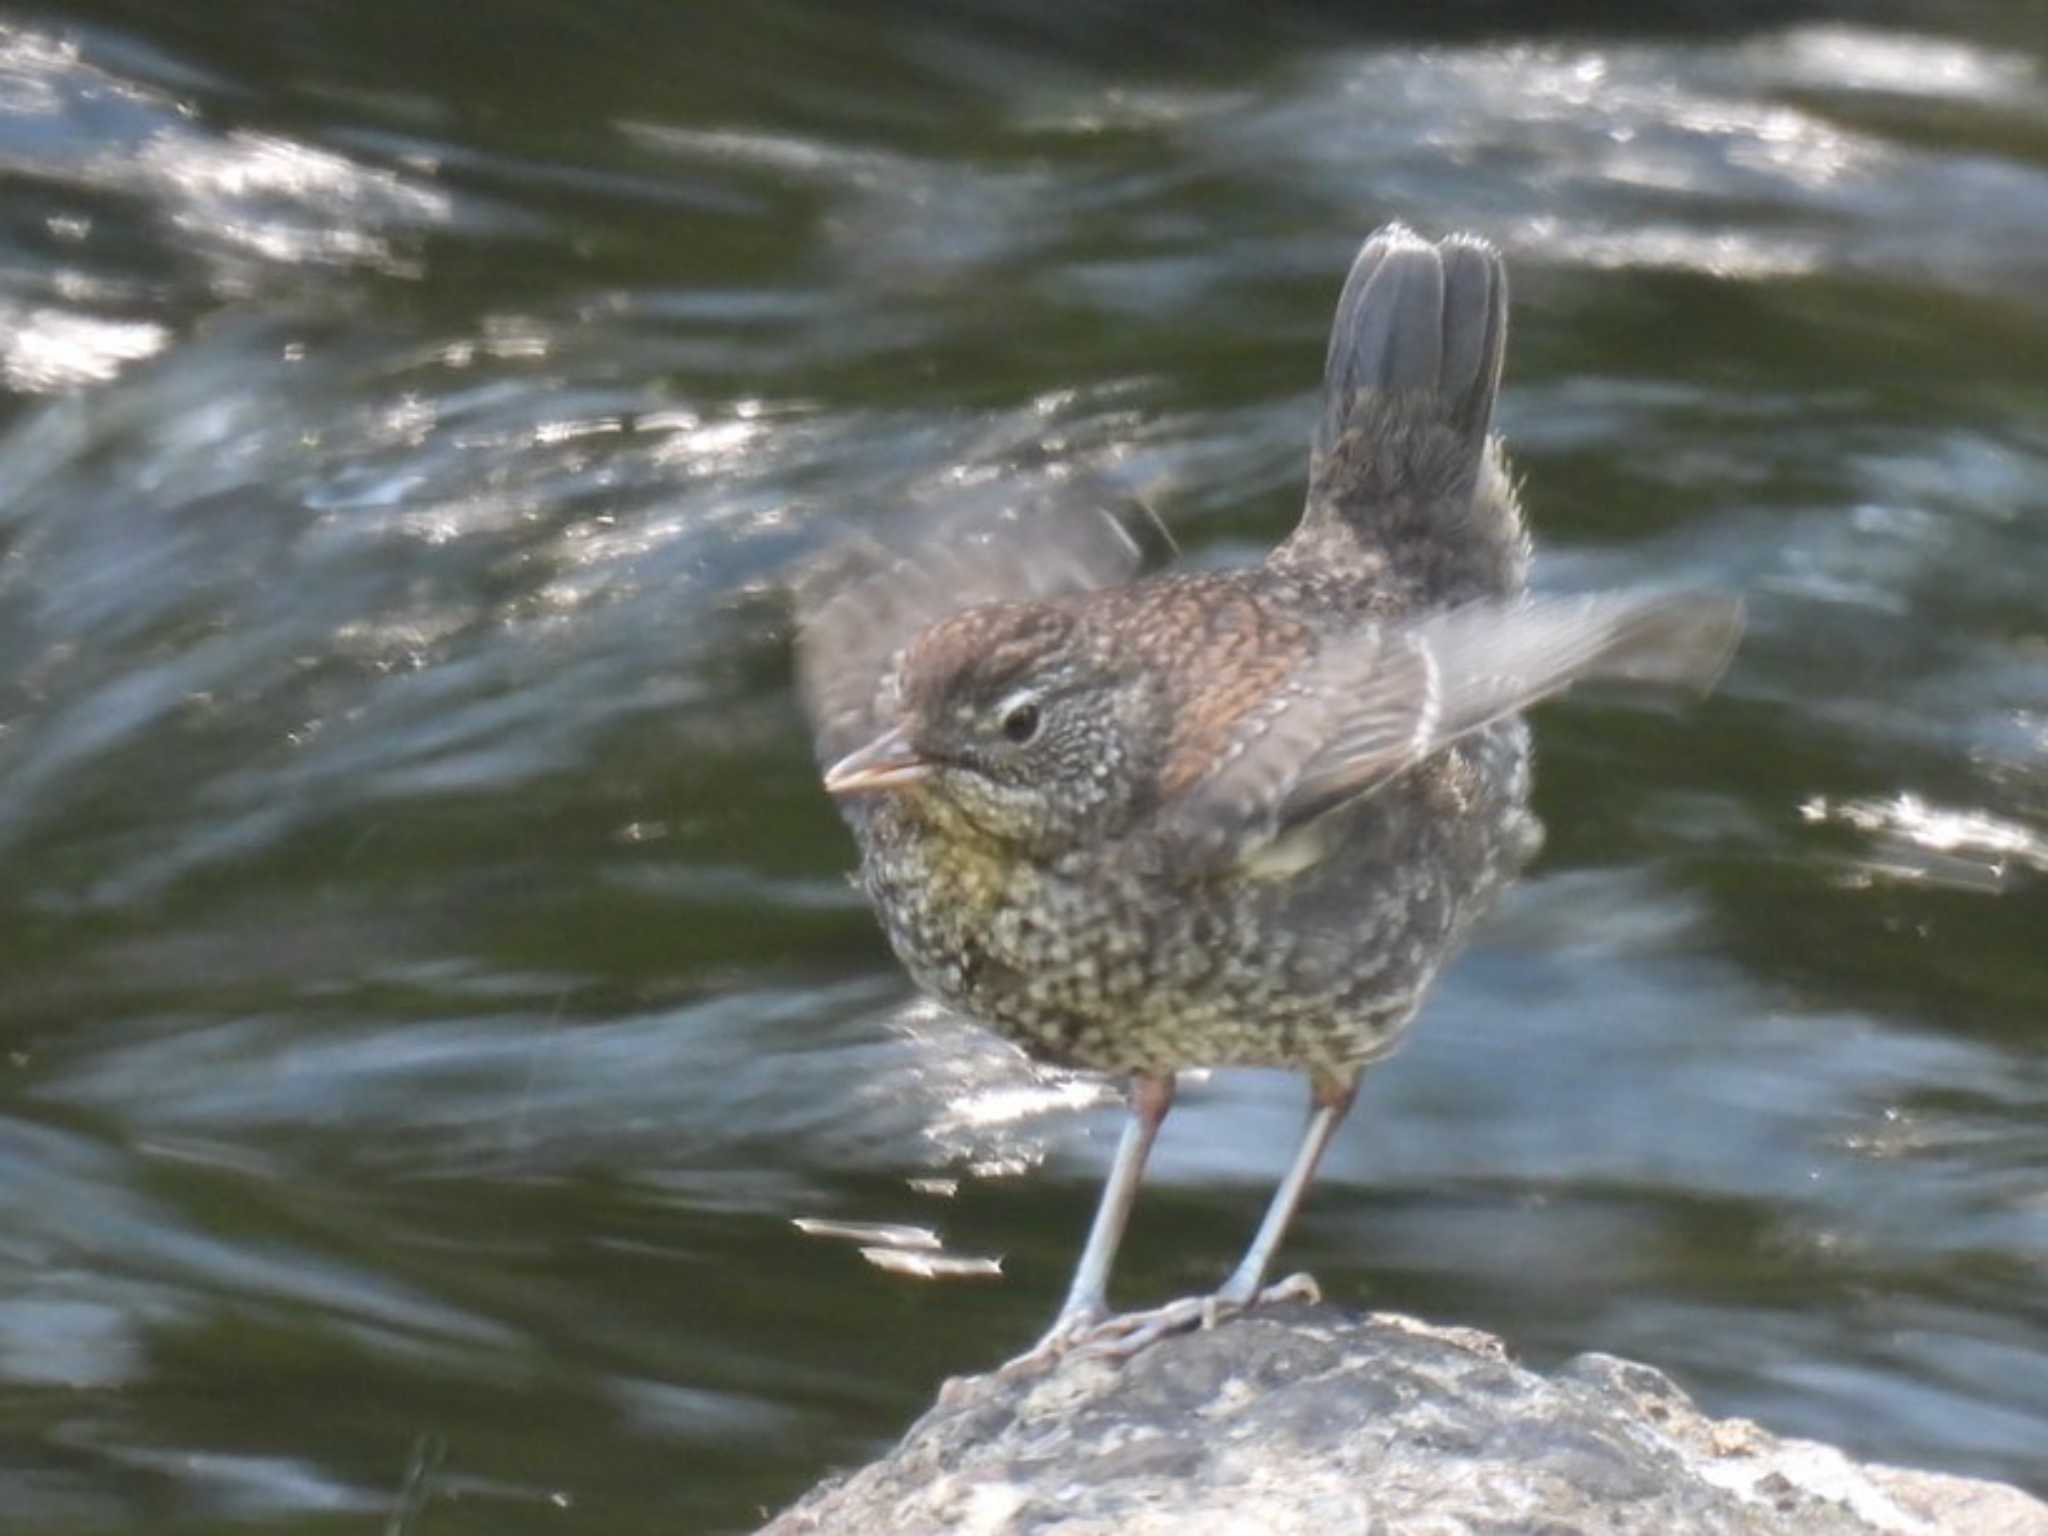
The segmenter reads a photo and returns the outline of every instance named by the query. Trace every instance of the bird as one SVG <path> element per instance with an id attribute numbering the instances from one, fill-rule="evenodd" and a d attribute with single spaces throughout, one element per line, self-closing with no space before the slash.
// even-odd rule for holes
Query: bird
<path id="1" fill-rule="evenodd" d="M 1532 597 L 1529 535 L 1494 420 L 1508 329 L 1507 269 L 1496 247 L 1468 233 L 1432 240 L 1390 223 L 1357 252 L 1335 309 L 1299 525 L 1259 563 L 1232 569 L 1143 571 L 1139 541 L 1102 509 L 989 518 L 918 534 L 905 549 L 857 538 L 826 554 L 796 586 L 796 672 L 823 779 L 861 850 L 858 880 L 917 986 L 1047 1063 L 1122 1076 L 1130 1109 L 1064 1303 L 1028 1360 L 1077 1349 L 1127 1355 L 1169 1332 L 1315 1288 L 1306 1275 L 1268 1286 L 1267 1271 L 1367 1068 L 1399 1045 L 1438 974 L 1541 843 L 1525 709 L 1583 680 L 1706 693 L 1727 666 L 1743 623 L 1740 599 L 1722 592 L 1658 588 Z M 1214 1292 L 1119 1315 L 1108 1306 L 1110 1270 L 1182 1070 L 1239 1065 L 1305 1072 L 1311 1109 L 1299 1147 L 1240 1262 Z"/>

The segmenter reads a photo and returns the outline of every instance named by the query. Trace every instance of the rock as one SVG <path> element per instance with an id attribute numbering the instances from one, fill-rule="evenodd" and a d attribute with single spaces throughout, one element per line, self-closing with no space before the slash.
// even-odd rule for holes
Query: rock
<path id="1" fill-rule="evenodd" d="M 1824 1444 L 1780 1439 L 1743 1420 L 1708 1420 L 1661 1371 L 1603 1355 L 1582 1355 L 1547 1377 L 1513 1364 L 1500 1340 L 1473 1330 L 1437 1328 L 1389 1313 L 1360 1317 L 1331 1308 L 1284 1306 L 1160 1342 L 1122 1363 L 1080 1359 L 955 1381 L 887 1458 L 815 1490 L 765 1528 L 763 1536 L 815 1533 L 981 1536 L 1333 1536 L 1946 1536 L 2048 1536 L 2048 1506 L 2007 1485 L 1856 1463 Z"/>

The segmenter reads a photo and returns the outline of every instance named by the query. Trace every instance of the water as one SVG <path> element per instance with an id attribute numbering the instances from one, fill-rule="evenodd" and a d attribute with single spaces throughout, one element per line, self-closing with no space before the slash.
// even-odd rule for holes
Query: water
<path id="1" fill-rule="evenodd" d="M 1049 1076 L 912 1000 L 845 879 L 851 847 L 816 787 L 790 688 L 776 582 L 795 556 L 909 498 L 1021 495 L 1086 474 L 1151 503 L 1198 562 L 1252 556 L 1297 508 L 1324 328 L 1355 243 L 1384 218 L 1484 231 L 1508 250 L 1516 293 L 1505 415 L 1555 589 L 1659 577 L 1741 587 L 1753 631 L 1721 696 L 1680 715 L 1564 703 L 1539 720 L 1546 859 L 1439 990 L 1407 1051 L 1373 1075 L 1287 1252 L 1337 1299 L 1495 1329 L 1537 1364 L 1600 1348 L 1664 1365 L 1710 1406 L 1884 1459 L 2048 1484 L 2048 370 L 2048 27 L 2040 4 L 1930 4 L 1834 13 L 1582 7 L 1555 29 L 1475 5 L 1425 31 L 1359 27 L 1338 8 L 1075 9 L 604 4 L 173 6 L 77 2 L 0 22 L 0 1329 L 0 1520 L 10 1532 L 734 1530 L 893 1439 L 948 1374 L 986 1367 L 1029 1341 L 1057 1303 L 1118 1119 L 1098 1086 Z M 1231 1264 L 1296 1134 L 1302 1089 L 1283 1076 L 1222 1073 L 1182 1095 L 1117 1278 L 1133 1302 L 1210 1284 Z"/>

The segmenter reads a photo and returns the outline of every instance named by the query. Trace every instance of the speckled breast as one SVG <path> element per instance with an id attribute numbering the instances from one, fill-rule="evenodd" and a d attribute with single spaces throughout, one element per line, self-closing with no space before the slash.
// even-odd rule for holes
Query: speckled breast
<path id="1" fill-rule="evenodd" d="M 1273 878 L 1236 869 L 1172 885 L 1111 845 L 1051 868 L 937 829 L 906 803 L 877 807 L 863 830 L 863 880 L 899 956 L 919 985 L 1048 1061 L 1100 1070 L 1163 1072 L 1200 1065 L 1355 1066 L 1393 1048 L 1429 984 L 1468 928 L 1532 851 L 1539 836 L 1527 809 L 1529 748 L 1521 722 L 1494 726 L 1337 815 L 1323 857 Z"/>

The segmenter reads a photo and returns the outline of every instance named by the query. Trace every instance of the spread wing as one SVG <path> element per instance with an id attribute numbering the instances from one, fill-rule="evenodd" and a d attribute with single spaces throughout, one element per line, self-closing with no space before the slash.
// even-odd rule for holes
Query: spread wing
<path id="1" fill-rule="evenodd" d="M 1417 620 L 1371 626 L 1327 645 L 1292 676 L 1274 704 L 1246 724 L 1237 752 L 1186 796 L 1170 817 L 1179 852 L 1201 863 L 1236 863 L 1289 829 L 1374 789 L 1468 734 L 1585 680 L 1705 693 L 1723 672 L 1741 631 L 1740 601 L 1719 594 L 1637 593 L 1469 605 Z"/>
<path id="2" fill-rule="evenodd" d="M 1128 581 L 1144 561 L 1146 551 L 1122 518 L 1077 494 L 1091 488 L 1086 483 L 1024 505 L 909 510 L 880 534 L 849 538 L 810 562 L 793 581 L 799 692 L 811 722 L 818 761 L 826 765 L 861 747 L 895 723 L 885 687 L 898 651 L 923 628 L 960 610 L 985 603 L 1054 598 Z"/>

